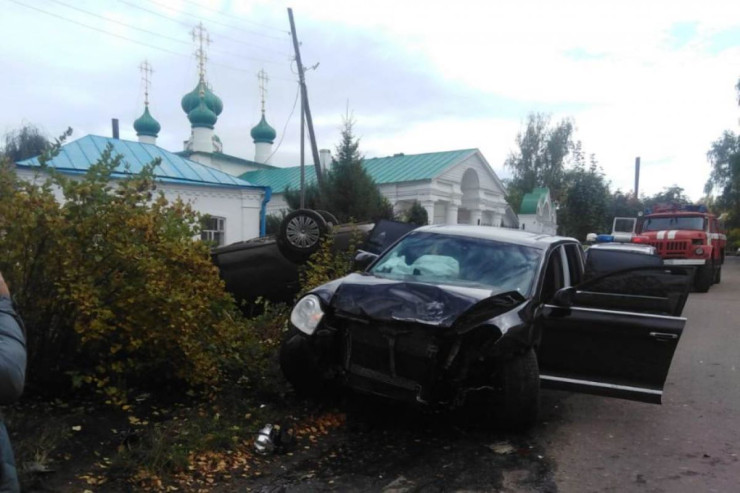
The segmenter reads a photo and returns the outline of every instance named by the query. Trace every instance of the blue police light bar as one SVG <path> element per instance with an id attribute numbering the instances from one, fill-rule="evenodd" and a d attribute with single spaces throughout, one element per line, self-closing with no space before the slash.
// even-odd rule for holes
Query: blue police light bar
<path id="1" fill-rule="evenodd" d="M 602 243 L 613 242 L 614 242 L 614 236 L 612 235 L 604 234 L 597 235 L 596 242 Z"/>

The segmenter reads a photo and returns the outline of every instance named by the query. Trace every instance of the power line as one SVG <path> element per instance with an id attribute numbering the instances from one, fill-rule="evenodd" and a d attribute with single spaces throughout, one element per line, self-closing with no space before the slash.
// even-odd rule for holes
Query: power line
<path id="1" fill-rule="evenodd" d="M 81 8 L 73 6 L 59 0 L 48 0 L 50 1 L 91 16 L 105 20 L 105 21 L 121 25 L 128 28 L 136 30 L 156 36 L 176 42 L 188 45 L 191 44 L 187 41 L 179 39 L 135 26 L 116 20 L 107 18 L 103 16 Z"/>
<path id="2" fill-rule="evenodd" d="M 139 41 L 120 35 L 106 31 L 72 19 L 50 12 L 38 8 L 21 2 L 17 0 L 7 0 L 13 3 L 62 20 L 114 37 L 132 42 L 153 49 L 166 52 L 175 55 L 189 57 L 189 55 L 187 55 Z"/>
<path id="3" fill-rule="evenodd" d="M 183 0 L 184 2 L 195 5 L 201 8 L 212 12 L 217 13 L 226 17 L 233 18 L 234 16 L 226 12 L 208 7 L 197 2 L 192 0 Z M 241 17 L 240 18 L 241 21 L 260 27 L 280 32 L 285 34 L 289 34 L 289 32 L 282 29 L 248 20 Z"/>
<path id="4" fill-rule="evenodd" d="M 119 0 L 119 2 L 131 7 L 148 13 L 153 15 L 184 26 L 190 29 L 192 25 L 174 18 L 173 17 L 139 5 L 130 2 L 126 0 Z M 264 51 L 269 51 L 284 56 L 289 56 L 287 53 L 267 47 L 259 46 L 219 33 L 219 37 L 232 42 L 244 45 Z M 199 20 L 201 20 L 201 18 L 192 14 L 184 13 L 184 14 Z M 150 2 L 159 5 L 163 5 L 156 2 Z M 270 38 L 279 39 L 283 39 L 270 36 Z M 211 22 L 218 23 L 215 21 L 208 21 Z M 171 8 L 164 6 L 171 10 Z"/>
<path id="5" fill-rule="evenodd" d="M 300 86 L 298 86 L 296 91 L 296 95 L 294 101 L 293 106 L 284 126 L 282 132 L 281 137 L 274 151 L 268 157 L 266 161 L 269 161 L 275 153 L 279 150 L 282 143 L 284 137 L 286 133 L 287 127 L 291 120 L 295 111 L 300 92 Z"/>
<path id="6" fill-rule="evenodd" d="M 217 21 L 211 19 L 210 22 L 224 27 L 241 31 L 263 37 L 281 40 L 285 38 L 283 38 L 254 31 L 249 30 Z M 169 6 L 160 2 L 153 0 L 149 0 L 149 3 L 155 4 L 161 7 L 169 10 L 176 11 L 176 10 Z M 200 16 L 186 12 L 180 12 L 184 15 L 188 16 L 193 17 L 200 20 L 202 18 Z"/>
<path id="7" fill-rule="evenodd" d="M 190 58 L 191 54 L 186 54 L 144 42 L 125 36 L 107 31 L 73 19 L 26 4 L 18 0 L 7 0 L 18 5 L 67 22 L 113 37 L 127 41 L 155 50 L 186 58 Z M 247 73 L 252 73 L 252 70 L 235 67 L 227 64 L 211 61 L 211 65 L 222 67 L 231 70 Z M 241 59 L 257 62 L 282 65 L 282 62 L 240 56 L 233 54 L 228 54 L 228 56 L 237 56 Z M 275 79 L 279 80 L 295 82 L 289 79 L 276 77 Z M 128 27 L 134 27 L 117 21 L 112 21 Z M 92 13 L 87 12 L 91 15 L 97 15 Z M 182 41 L 170 38 L 179 42 Z M 142 30 L 146 32 L 150 31 Z"/>

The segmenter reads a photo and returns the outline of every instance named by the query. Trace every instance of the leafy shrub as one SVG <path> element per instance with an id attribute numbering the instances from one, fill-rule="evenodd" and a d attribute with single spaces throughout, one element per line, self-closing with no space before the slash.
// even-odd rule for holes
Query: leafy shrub
<path id="1" fill-rule="evenodd" d="M 61 375 L 70 376 L 74 385 L 90 385 L 113 403 L 123 403 L 127 386 L 182 382 L 187 387 L 211 388 L 221 384 L 226 366 L 246 365 L 260 342 L 250 334 L 230 295 L 226 293 L 204 242 L 194 240 L 198 235 L 199 215 L 183 201 L 168 202 L 156 189 L 153 171 L 158 163 L 152 163 L 139 174 L 112 181 L 113 172 L 121 163 L 109 147 L 83 177 L 69 178 L 49 169 L 33 183 L 19 181 L 8 163 L 0 168 L 0 267 L 10 284 L 19 310 L 26 321 L 29 355 L 29 380 L 31 385 L 56 386 Z M 64 199 L 57 202 L 53 190 L 59 191 Z"/>
<path id="2" fill-rule="evenodd" d="M 322 284 L 346 275 L 352 271 L 353 261 L 361 239 L 361 234 L 360 230 L 353 230 L 348 247 L 345 251 L 334 248 L 334 234 L 326 235 L 321 241 L 319 249 L 313 253 L 300 273 L 301 290 L 299 296 Z"/>

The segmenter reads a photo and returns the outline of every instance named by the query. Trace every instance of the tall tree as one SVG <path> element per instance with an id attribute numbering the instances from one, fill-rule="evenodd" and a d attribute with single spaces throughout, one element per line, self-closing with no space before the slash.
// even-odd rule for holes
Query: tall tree
<path id="1" fill-rule="evenodd" d="M 354 121 L 348 117 L 344 122 L 341 134 L 341 140 L 336 149 L 336 155 L 328 172 L 325 176 L 325 182 L 320 190 L 315 183 L 306 188 L 305 202 L 306 208 L 326 209 L 335 215 L 340 222 L 376 220 L 384 218 L 389 219 L 393 217 L 393 209 L 391 204 L 380 192 L 372 177 L 366 172 L 362 165 L 363 159 L 359 151 L 359 140 L 354 136 L 353 129 Z M 300 191 L 287 191 L 286 196 L 289 206 L 293 209 L 300 207 Z"/>
<path id="2" fill-rule="evenodd" d="M 705 194 L 717 193 L 715 204 L 719 212 L 727 212 L 727 225 L 734 228 L 740 228 L 740 135 L 728 130 L 727 129 L 720 138 L 713 143 L 707 154 L 708 159 L 712 166 L 712 170 L 705 187 Z M 740 78 L 736 86 L 738 102 L 740 106 Z"/>
<path id="3" fill-rule="evenodd" d="M 565 172 L 565 184 L 558 213 L 559 234 L 575 237 L 581 240 L 585 240 L 587 234 L 606 232 L 610 227 L 611 223 L 609 186 L 593 155 L 590 159 L 590 164 L 586 165 L 579 143 L 574 149 L 573 167 Z"/>
<path id="4" fill-rule="evenodd" d="M 658 204 L 669 204 L 684 205 L 692 203 L 690 199 L 686 194 L 683 188 L 675 184 L 669 187 L 664 187 L 662 191 L 650 196 L 642 198 L 643 203 L 646 208 L 654 206 Z"/>
<path id="5" fill-rule="evenodd" d="M 523 195 L 529 192 L 536 187 L 548 187 L 554 201 L 560 200 L 563 187 L 563 181 L 565 161 L 573 146 L 572 140 L 574 127 L 571 120 L 566 119 L 553 126 L 548 115 L 540 113 L 533 113 L 528 116 L 526 128 L 518 134 L 516 139 L 517 149 L 511 153 L 505 162 L 505 166 L 513 171 L 513 176 L 507 183 L 508 193 L 507 200 L 514 210 L 518 212 Z"/>
<path id="6" fill-rule="evenodd" d="M 21 128 L 7 133 L 5 136 L 5 144 L 1 154 L 5 155 L 11 162 L 15 162 L 40 155 L 51 148 L 51 142 L 40 131 L 37 127 L 31 124 L 24 124 Z"/>

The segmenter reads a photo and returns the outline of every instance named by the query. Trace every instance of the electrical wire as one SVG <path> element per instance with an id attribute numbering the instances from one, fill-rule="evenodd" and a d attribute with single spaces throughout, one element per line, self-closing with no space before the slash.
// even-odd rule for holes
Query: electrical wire
<path id="1" fill-rule="evenodd" d="M 281 40 L 285 38 L 280 37 L 249 30 L 210 19 L 209 21 L 217 25 L 224 27 L 241 31 L 246 33 L 268 38 L 276 39 Z M 149 3 L 157 5 L 161 7 L 173 11 L 177 10 L 167 5 L 157 1 L 153 0 L 148 0 Z M 186 12 L 180 12 L 184 15 L 188 16 L 193 17 L 200 20 L 202 18 L 200 16 Z M 287 31 L 284 33 L 289 34 Z"/>
<path id="2" fill-rule="evenodd" d="M 7 0 L 18 5 L 31 9 L 49 16 L 57 18 L 110 36 L 122 39 L 153 49 L 166 52 L 174 55 L 188 57 L 190 56 L 164 48 L 155 46 L 120 35 L 108 32 L 108 31 L 80 22 L 68 18 L 21 2 L 17 0 Z"/>
<path id="3" fill-rule="evenodd" d="M 220 10 L 214 9 L 204 5 L 192 0 L 181 0 L 187 3 L 192 4 L 204 9 L 230 18 L 234 18 L 233 15 Z M 276 31 L 283 33 L 286 33 L 286 31 L 282 29 L 248 20 L 243 18 L 244 17 L 239 17 L 239 20 L 259 27 Z"/>
<path id="4" fill-rule="evenodd" d="M 185 26 L 190 30 L 193 26 L 191 24 L 181 21 L 170 16 L 142 6 L 133 3 L 126 0 L 119 0 L 119 2 L 131 7 L 178 24 Z M 284 56 L 288 56 L 285 52 L 262 46 L 257 46 L 252 43 L 247 42 L 219 33 L 218 34 L 219 37 L 232 42 L 248 46 L 254 49 L 258 49 L 262 51 L 269 51 Z M 201 20 L 200 17 L 191 14 L 183 13 L 199 20 Z M 283 39 L 281 38 L 270 37 L 277 39 Z"/>
<path id="5" fill-rule="evenodd" d="M 293 106 L 284 126 L 280 139 L 276 147 L 273 151 L 268 157 L 266 161 L 269 162 L 270 160 L 280 148 L 284 137 L 286 133 L 287 127 L 291 120 L 294 114 L 300 93 L 300 86 L 297 86 L 296 96 L 294 100 Z"/>
<path id="6" fill-rule="evenodd" d="M 114 19 L 110 19 L 95 13 L 66 3 L 59 0 L 49 0 L 49 1 L 94 17 L 132 29 L 156 36 L 176 42 L 188 45 L 190 45 L 190 42 L 165 35 L 125 23 Z"/>
<path id="7" fill-rule="evenodd" d="M 26 4 L 18 0 L 7 0 L 13 3 L 49 16 L 113 37 L 127 41 L 155 50 L 186 58 L 190 58 L 192 54 L 186 54 L 137 40 L 129 37 L 114 33 L 108 31 L 73 19 Z M 211 60 L 208 62 L 213 66 L 217 66 L 231 70 L 246 73 L 252 73 L 252 70 L 240 68 Z M 233 54 L 227 54 L 230 56 L 237 56 L 241 59 L 251 61 L 263 63 L 282 65 L 283 62 L 240 56 Z M 291 79 L 277 77 L 273 77 L 274 80 L 279 80 L 293 82 Z M 129 27 L 133 27 L 117 21 L 112 21 Z M 97 15 L 93 13 L 88 13 L 91 15 Z M 61 4 L 63 2 L 56 2 Z M 188 25 L 189 28 L 193 27 Z"/>

